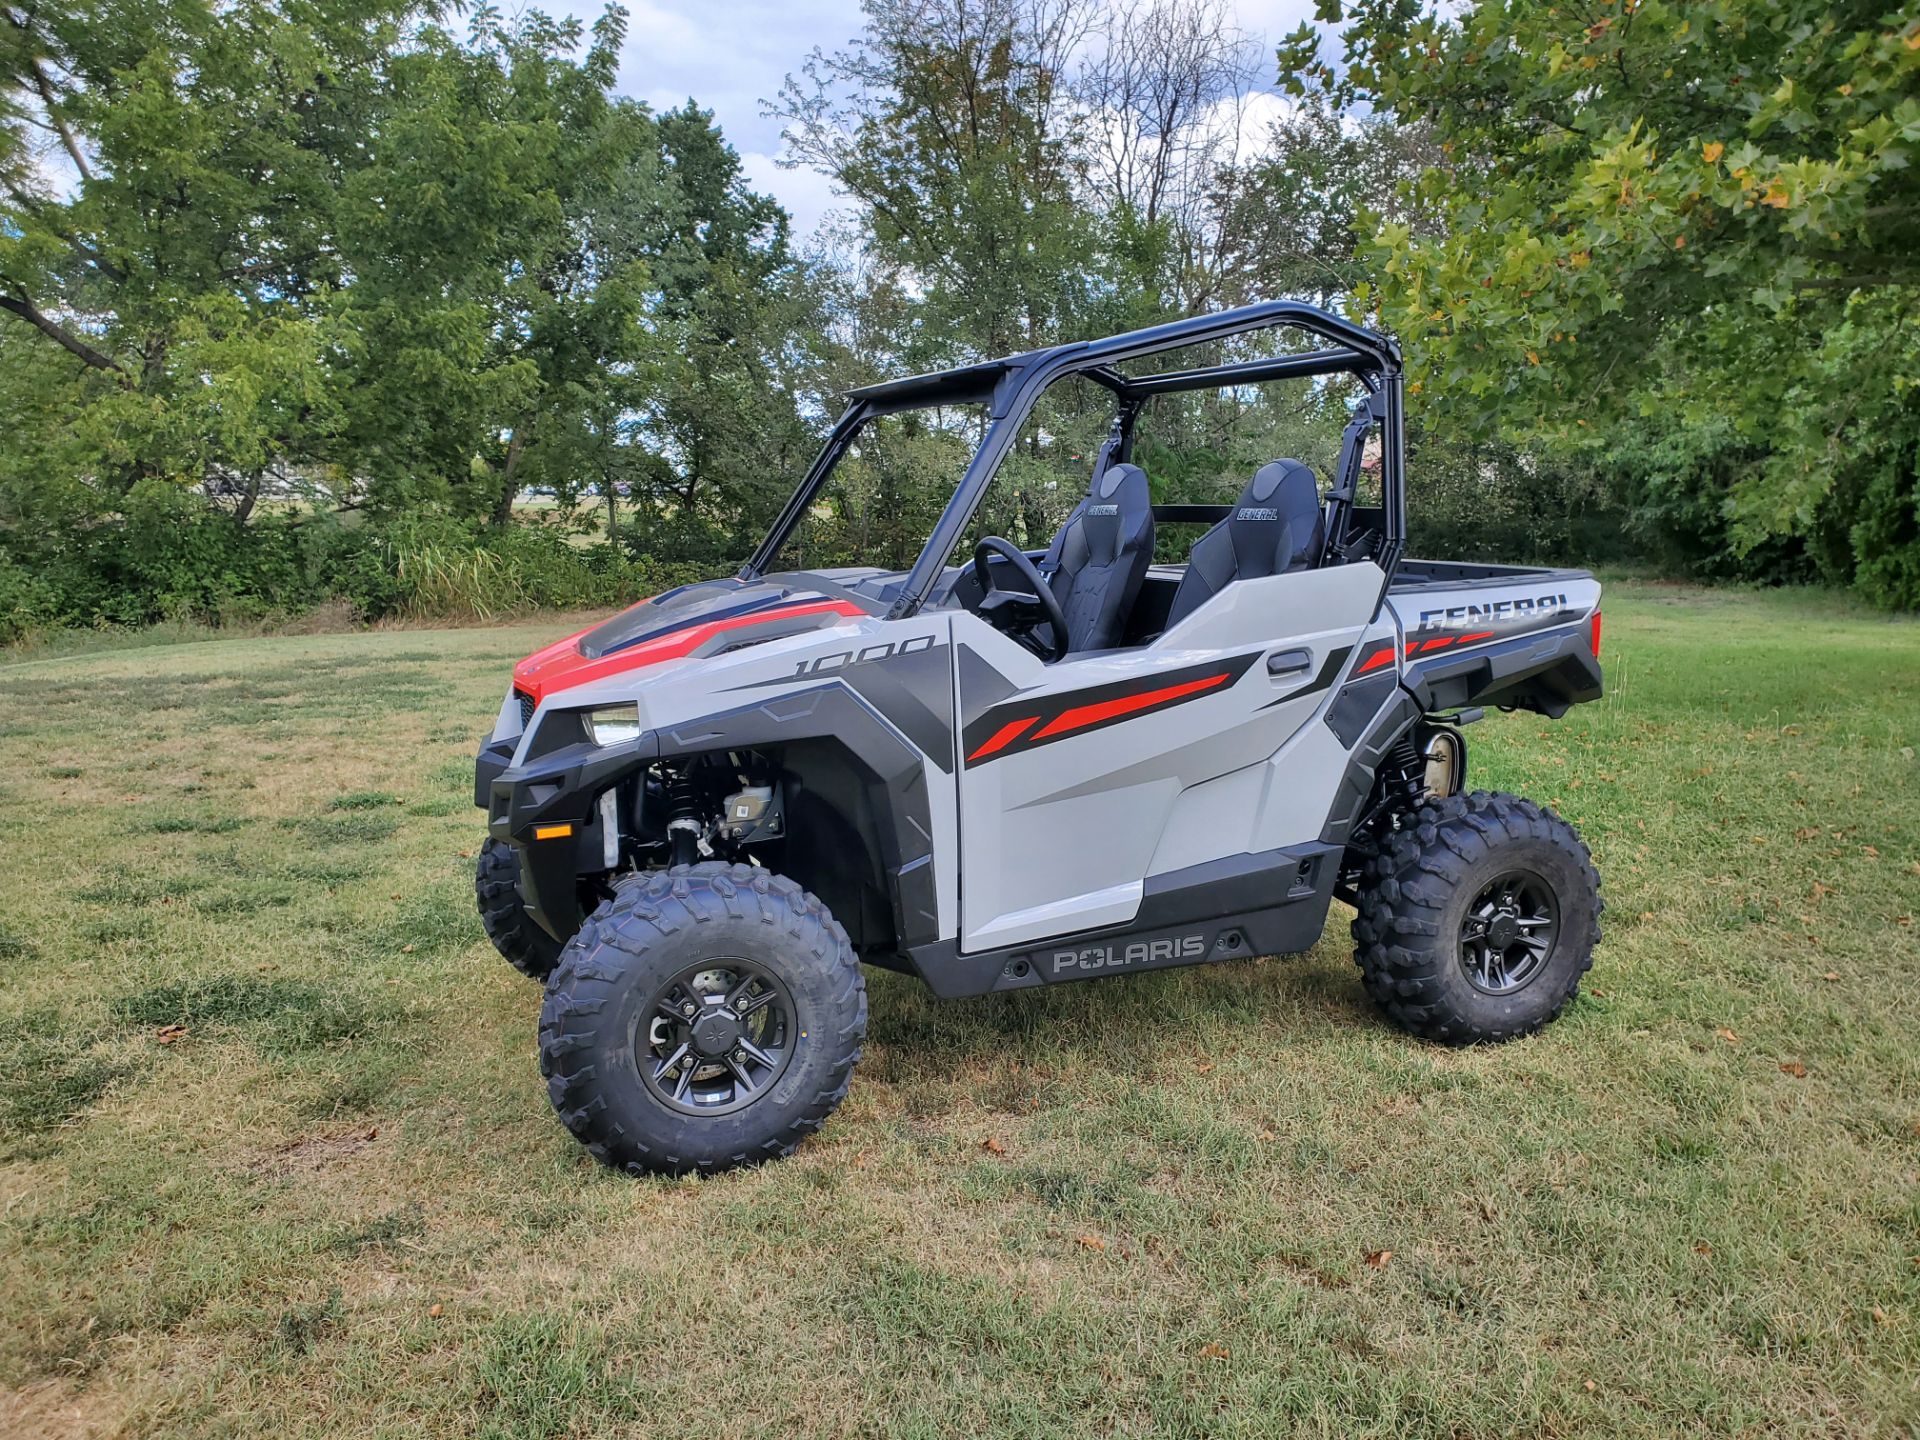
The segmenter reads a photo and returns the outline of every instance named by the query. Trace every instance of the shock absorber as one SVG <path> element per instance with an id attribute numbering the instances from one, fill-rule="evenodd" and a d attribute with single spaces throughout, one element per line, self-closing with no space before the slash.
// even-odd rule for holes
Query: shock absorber
<path id="1" fill-rule="evenodd" d="M 692 864 L 698 859 L 699 845 L 704 829 L 700 814 L 698 790 L 689 772 L 683 768 L 672 772 L 668 782 L 668 819 L 666 829 L 670 847 L 671 863 L 677 865 Z"/>
<path id="2" fill-rule="evenodd" d="M 1418 806 L 1425 789 L 1425 761 L 1415 737 L 1416 727 L 1403 734 L 1389 752 L 1380 772 L 1382 812 L 1392 825 L 1401 817 L 1410 814 Z"/>

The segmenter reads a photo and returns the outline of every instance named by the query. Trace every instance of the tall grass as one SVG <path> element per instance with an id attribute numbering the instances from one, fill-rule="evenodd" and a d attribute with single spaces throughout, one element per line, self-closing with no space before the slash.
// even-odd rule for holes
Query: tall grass
<path id="1" fill-rule="evenodd" d="M 392 613 L 404 619 L 467 618 L 489 620 L 537 610 L 613 607 L 707 575 L 709 571 L 697 565 L 636 560 L 607 543 L 577 548 L 558 536 L 517 528 L 482 540 L 450 543 L 441 540 L 395 541 L 386 546 L 398 593 Z"/>

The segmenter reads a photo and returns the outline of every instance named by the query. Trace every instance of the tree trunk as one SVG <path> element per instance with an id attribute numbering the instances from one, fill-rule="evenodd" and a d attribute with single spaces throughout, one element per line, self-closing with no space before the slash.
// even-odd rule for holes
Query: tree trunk
<path id="1" fill-rule="evenodd" d="M 247 483 L 234 512 L 235 525 L 244 525 L 255 508 L 263 482 L 263 472 L 255 471 L 248 476 Z"/>
<path id="2" fill-rule="evenodd" d="M 516 426 L 510 441 L 502 479 L 501 491 L 496 498 L 490 519 L 495 528 L 503 528 L 511 522 L 514 502 L 519 488 L 517 474 L 524 451 L 526 432 L 531 426 L 531 421 Z"/>

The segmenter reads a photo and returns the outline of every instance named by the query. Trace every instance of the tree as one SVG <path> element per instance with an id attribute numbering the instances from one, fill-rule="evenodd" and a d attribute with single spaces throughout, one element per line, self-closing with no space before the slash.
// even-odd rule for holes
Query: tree
<path id="1" fill-rule="evenodd" d="M 48 13 L 21 5 L 0 6 L 0 324 L 25 325 L 45 343 L 34 355 L 64 380 L 20 377 L 41 391 L 47 436 L 109 496 L 139 485 L 238 478 L 245 508 L 269 465 L 310 448 L 335 422 L 321 376 L 321 338 L 309 323 L 311 301 L 341 280 L 332 230 L 339 179 L 362 162 L 357 152 L 384 52 L 397 38 L 406 9 L 373 0 L 291 20 L 275 4 L 243 0 L 215 12 L 190 0 L 96 0 Z"/>
<path id="2" fill-rule="evenodd" d="M 518 492 L 536 476 L 570 494 L 578 488 L 574 444 L 604 392 L 623 391 L 657 358 L 660 339 L 643 321 L 650 300 L 649 251 L 667 205 L 654 123 L 643 107 L 610 95 L 625 17 L 613 9 L 598 23 L 580 61 L 566 58 L 582 39 L 579 24 L 528 13 L 509 25 L 482 9 L 466 44 L 430 25 L 390 60 L 384 120 L 370 141 L 371 162 L 347 182 L 342 199 L 342 247 L 353 280 L 334 299 L 329 316 L 349 337 L 340 364 L 346 422 L 338 452 L 340 471 L 378 507 L 390 510 L 437 498 L 502 525 Z"/>
<path id="3" fill-rule="evenodd" d="M 1689 468 L 1725 485 L 1704 507 L 1735 554 L 1760 555 L 1784 537 L 1824 570 L 1891 604 L 1920 605 L 1920 521 L 1915 514 L 1920 422 L 1912 380 L 1920 366 L 1920 8 L 1882 3 L 1816 4 L 1810 0 L 1602 3 L 1584 8 L 1520 0 L 1427 10 L 1406 0 L 1325 1 L 1321 19 L 1344 28 L 1344 69 L 1336 74 L 1307 26 L 1281 49 L 1282 77 L 1294 90 L 1372 106 L 1399 123 L 1428 126 L 1449 160 L 1412 185 L 1411 201 L 1444 217 L 1434 234 L 1386 221 L 1368 255 L 1381 277 L 1355 294 L 1402 334 L 1424 402 L 1470 430 L 1604 456 L 1644 429 L 1714 436 L 1744 463 Z"/>
<path id="4" fill-rule="evenodd" d="M 866 0 L 867 35 L 845 51 L 813 53 L 801 81 L 790 78 L 770 113 L 785 121 L 791 162 L 815 165 L 861 208 L 873 252 L 923 296 L 923 323 L 901 338 L 904 361 L 918 368 L 1047 344 L 1080 301 L 1094 248 L 1088 215 L 1074 193 L 1080 129 L 1069 67 L 1095 16 L 1086 0 Z"/>
<path id="5" fill-rule="evenodd" d="M 661 152 L 670 187 L 660 229 L 648 252 L 660 289 L 659 318 L 671 340 L 660 366 L 656 391 L 645 406 L 645 429 L 658 458 L 653 488 L 673 503 L 682 542 L 743 555 L 799 475 L 819 436 L 806 414 L 817 407 L 813 380 L 824 321 L 819 276 L 790 249 L 787 215 L 772 198 L 747 188 L 737 153 L 726 143 L 710 113 L 691 102 L 659 118 Z"/>

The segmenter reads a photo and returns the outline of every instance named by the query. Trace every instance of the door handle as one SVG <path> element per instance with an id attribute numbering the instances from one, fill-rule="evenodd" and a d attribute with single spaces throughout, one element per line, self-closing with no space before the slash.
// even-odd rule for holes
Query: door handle
<path id="1" fill-rule="evenodd" d="M 1270 653 L 1265 664 L 1270 677 L 1277 679 L 1291 678 L 1307 671 L 1312 665 L 1312 654 L 1310 650 L 1302 648 Z"/>

